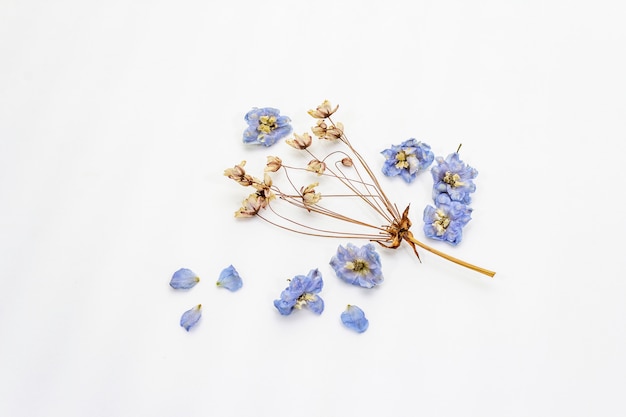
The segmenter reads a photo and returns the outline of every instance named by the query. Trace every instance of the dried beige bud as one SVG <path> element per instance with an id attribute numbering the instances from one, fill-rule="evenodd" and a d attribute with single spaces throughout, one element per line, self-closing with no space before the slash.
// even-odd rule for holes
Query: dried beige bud
<path id="1" fill-rule="evenodd" d="M 266 172 L 277 172 L 282 166 L 282 161 L 279 157 L 273 156 L 268 156 L 266 166 L 264 170 Z"/>
<path id="2" fill-rule="evenodd" d="M 308 164 L 306 169 L 309 171 L 317 173 L 318 175 L 322 175 L 324 172 L 326 168 L 326 164 L 323 162 L 316 159 L 312 159 Z"/>
<path id="3" fill-rule="evenodd" d="M 287 140 L 286 139 L 286 143 L 295 148 L 301 150 L 308 148 L 312 143 L 312 139 L 310 135 L 308 133 L 304 133 L 303 135 L 294 134 L 294 138 Z"/>
<path id="4" fill-rule="evenodd" d="M 326 99 L 323 103 L 314 110 L 309 110 L 308 112 L 312 117 L 320 119 L 324 119 L 328 117 L 334 113 L 338 109 L 337 105 L 333 110 L 331 107 L 331 103 L 327 100 Z"/>
<path id="5" fill-rule="evenodd" d="M 353 162 L 351 158 L 347 157 L 346 157 L 341 160 L 342 165 L 346 166 L 347 167 L 351 167 L 353 166 Z"/>

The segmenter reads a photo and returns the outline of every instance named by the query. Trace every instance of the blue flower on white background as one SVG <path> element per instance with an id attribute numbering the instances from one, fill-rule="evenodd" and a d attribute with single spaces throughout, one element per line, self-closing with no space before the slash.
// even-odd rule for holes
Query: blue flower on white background
<path id="1" fill-rule="evenodd" d="M 367 244 L 361 247 L 349 243 L 344 247 L 339 245 L 336 255 L 332 257 L 330 264 L 339 278 L 351 284 L 367 288 L 371 288 L 383 282 L 382 265 L 378 254 L 373 244 Z"/>
<path id="2" fill-rule="evenodd" d="M 259 144 L 265 146 L 271 146 L 279 140 L 292 132 L 291 121 L 289 117 L 280 115 L 280 110 L 273 108 L 268 107 L 264 108 L 254 108 L 245 115 L 245 120 L 248 124 L 248 128 L 243 132 L 243 143 Z"/>
<path id="3" fill-rule="evenodd" d="M 424 232 L 427 237 L 437 240 L 443 241 L 455 246 L 462 240 L 462 229 L 471 219 L 471 215 L 472 209 L 466 205 L 457 201 L 453 201 L 449 204 L 439 204 L 436 208 L 429 205 L 425 208 L 423 216 L 424 223 Z"/>
<path id="4" fill-rule="evenodd" d="M 387 176 L 395 176 L 400 175 L 407 183 L 411 183 L 419 172 L 428 168 L 433 161 L 434 155 L 429 145 L 412 138 L 399 145 L 394 145 L 380 153 L 386 158 L 381 171 Z"/>
<path id="5" fill-rule="evenodd" d="M 473 180 L 478 175 L 478 171 L 463 162 L 459 157 L 459 153 L 453 153 L 447 156 L 445 160 L 441 157 L 436 158 L 437 164 L 430 169 L 434 180 L 433 193 L 433 198 L 437 205 L 441 200 L 440 194 L 447 194 L 452 201 L 458 201 L 468 205 L 471 200 L 470 194 L 474 192 L 476 188 Z"/>
<path id="6" fill-rule="evenodd" d="M 318 294 L 322 290 L 323 286 L 322 276 L 318 269 L 312 269 L 306 276 L 299 275 L 290 280 L 287 288 L 281 292 L 280 299 L 274 300 L 274 305 L 281 315 L 288 315 L 292 313 L 294 309 L 299 309 L 306 307 L 317 314 L 321 314 L 324 309 L 324 303 L 322 299 Z"/>

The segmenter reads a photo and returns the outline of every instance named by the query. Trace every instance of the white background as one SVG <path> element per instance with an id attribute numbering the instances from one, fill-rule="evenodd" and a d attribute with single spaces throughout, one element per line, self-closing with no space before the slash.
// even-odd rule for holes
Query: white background
<path id="1" fill-rule="evenodd" d="M 624 8 L 619 1 L 238 1 L 0 1 L 0 416 L 377 416 L 622 416 L 626 414 L 626 325 L 623 192 L 626 121 L 626 37 Z M 497 272 L 492 280 L 422 252 L 421 265 L 407 246 L 395 251 L 380 249 L 386 282 L 370 291 L 339 282 L 327 263 L 342 240 L 315 239 L 277 230 L 257 219 L 238 222 L 232 215 L 248 192 L 222 176 L 223 170 L 245 159 L 252 174 L 260 176 L 266 155 L 277 154 L 287 161 L 295 152 L 282 142 L 269 149 L 243 146 L 244 114 L 252 107 L 274 106 L 290 117 L 297 132 L 306 132 L 314 121 L 305 113 L 325 99 L 340 105 L 337 119 L 377 173 L 382 165 L 381 149 L 413 137 L 430 144 L 437 155 L 447 156 L 462 141 L 462 158 L 479 171 L 471 221 L 460 246 L 432 245 Z M 283 318 L 272 305 L 289 278 L 317 267 L 324 274 L 326 310 L 320 317 L 304 310 Z M 431 175 L 425 174 L 412 184 L 380 175 L 385 190 L 401 208 L 411 203 L 416 237 L 423 238 L 421 212 L 430 201 Z M 368 332 L 359 335 L 342 327 L 338 316 L 348 302 L 362 306 L 371 322 Z M 236 294 L 214 287 L 220 270 L 232 263 L 242 275 L 245 286 Z M 202 279 L 192 291 L 176 292 L 167 283 L 179 267 L 192 268 Z M 204 317 L 189 334 L 177 324 L 182 312 L 202 302 Z"/>

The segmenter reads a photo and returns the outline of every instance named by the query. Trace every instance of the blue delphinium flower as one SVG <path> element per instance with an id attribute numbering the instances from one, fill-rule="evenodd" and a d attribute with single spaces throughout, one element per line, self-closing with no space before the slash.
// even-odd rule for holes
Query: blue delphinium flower
<path id="1" fill-rule="evenodd" d="M 245 120 L 248 124 L 248 128 L 243 132 L 243 142 L 258 144 L 266 146 L 271 146 L 279 140 L 292 132 L 291 121 L 289 117 L 285 116 L 281 116 L 278 109 L 268 107 L 266 108 L 254 108 L 245 115 Z"/>
<path id="2" fill-rule="evenodd" d="M 382 168 L 382 172 L 388 176 L 395 176 L 400 175 L 407 183 L 411 183 L 415 179 L 418 172 L 429 167 L 433 161 L 434 155 L 429 145 L 412 138 L 399 145 L 392 145 L 392 147 L 381 152 L 386 159 Z"/>
<path id="3" fill-rule="evenodd" d="M 427 206 L 424 211 L 423 217 L 424 223 L 424 232 L 427 237 L 438 240 L 443 241 L 455 246 L 462 240 L 462 229 L 471 219 L 471 215 L 472 209 L 464 204 L 456 201 L 452 201 L 448 204 L 438 204 L 437 209 L 431 206 Z"/>
<path id="4" fill-rule="evenodd" d="M 216 284 L 218 287 L 222 287 L 234 292 L 238 290 L 242 287 L 243 283 L 241 278 L 236 269 L 231 265 L 221 272 Z"/>
<path id="5" fill-rule="evenodd" d="M 317 294 L 322 290 L 323 284 L 322 276 L 318 269 L 313 269 L 306 276 L 299 275 L 290 280 L 289 285 L 286 289 L 281 292 L 280 299 L 274 300 L 274 305 L 282 315 L 289 315 L 295 309 L 300 309 L 305 306 L 318 315 L 324 311 L 324 303 L 321 297 Z"/>
<path id="6" fill-rule="evenodd" d="M 478 175 L 478 171 L 463 162 L 459 157 L 459 153 L 453 153 L 447 156 L 445 160 L 441 157 L 436 158 L 437 165 L 433 166 L 431 170 L 434 182 L 433 191 L 433 198 L 437 205 L 441 200 L 440 194 L 447 194 L 452 201 L 457 201 L 465 204 L 469 204 L 471 200 L 470 194 L 474 192 L 476 188 L 473 179 Z M 446 203 L 443 199 L 442 203 Z M 443 196 L 444 200 L 447 197 Z"/>
<path id="7" fill-rule="evenodd" d="M 382 268 L 380 258 L 373 244 L 366 244 L 360 248 L 348 242 L 347 247 L 339 246 L 336 255 L 332 257 L 330 264 L 339 278 L 351 284 L 367 288 L 371 288 L 383 282 Z"/>
<path id="8" fill-rule="evenodd" d="M 185 330 L 189 331 L 192 327 L 196 325 L 199 320 L 200 320 L 202 312 L 201 308 L 203 307 L 199 303 L 198 305 L 187 311 L 183 313 L 180 320 L 180 324 Z"/>
<path id="9" fill-rule="evenodd" d="M 341 320 L 343 324 L 347 327 L 360 333 L 366 331 L 369 325 L 369 322 L 364 313 L 358 306 L 352 305 L 348 305 L 345 311 L 341 315 Z"/>
<path id="10" fill-rule="evenodd" d="M 189 269 L 181 268 L 174 273 L 172 277 L 170 282 L 170 286 L 175 289 L 189 289 L 196 285 L 200 280 L 198 276 L 194 272 Z"/>

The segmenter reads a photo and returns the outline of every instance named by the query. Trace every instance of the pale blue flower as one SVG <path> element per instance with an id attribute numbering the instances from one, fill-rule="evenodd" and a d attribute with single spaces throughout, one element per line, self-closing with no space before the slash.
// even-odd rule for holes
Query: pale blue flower
<path id="1" fill-rule="evenodd" d="M 347 327 L 360 333 L 366 331 L 369 325 L 369 322 L 364 313 L 358 306 L 352 305 L 348 305 L 345 311 L 341 315 L 341 320 L 343 324 Z"/>
<path id="2" fill-rule="evenodd" d="M 289 286 L 281 292 L 280 299 L 274 300 L 274 305 L 282 315 L 289 315 L 295 309 L 300 309 L 305 306 L 318 315 L 324 311 L 324 302 L 317 294 L 322 290 L 323 284 L 322 276 L 318 269 L 313 269 L 306 276 L 300 275 L 296 276 L 289 281 Z"/>
<path id="3" fill-rule="evenodd" d="M 441 157 L 436 158 L 437 165 L 434 165 L 431 170 L 434 182 L 433 191 L 433 198 L 437 204 L 441 203 L 445 203 L 445 200 L 441 200 L 440 194 L 447 194 L 452 201 L 457 201 L 465 204 L 469 204 L 471 200 L 470 194 L 474 192 L 476 188 L 473 179 L 478 175 L 478 171 L 463 162 L 459 157 L 459 153 L 451 153 L 445 160 Z"/>
<path id="4" fill-rule="evenodd" d="M 382 268 L 380 258 L 373 244 L 369 243 L 359 248 L 349 242 L 345 248 L 341 245 L 338 247 L 336 255 L 332 257 L 330 264 L 339 278 L 351 284 L 367 288 L 371 288 L 383 282 Z"/>
<path id="5" fill-rule="evenodd" d="M 471 219 L 471 215 L 472 209 L 465 204 L 455 201 L 451 201 L 450 204 L 439 204 L 437 208 L 431 206 L 427 206 L 424 211 L 423 217 L 424 223 L 424 232 L 427 237 L 437 240 L 443 241 L 455 246 L 462 240 L 462 229 Z"/>
<path id="6" fill-rule="evenodd" d="M 285 116 L 281 116 L 279 110 L 270 107 L 264 108 L 257 108 L 255 107 L 245 115 L 245 120 L 248 124 L 248 128 L 243 132 L 243 142 L 270 146 L 277 142 L 280 139 L 288 135 L 292 132 L 291 121 L 289 117 Z"/>
<path id="7" fill-rule="evenodd" d="M 189 269 L 181 268 L 174 273 L 172 277 L 170 282 L 170 286 L 175 289 L 189 289 L 196 285 L 200 280 L 198 276 L 194 272 Z"/>
<path id="8" fill-rule="evenodd" d="M 395 176 L 400 175 L 407 183 L 411 183 L 415 179 L 418 172 L 427 169 L 433 161 L 434 155 L 429 145 L 412 138 L 399 145 L 392 145 L 392 147 L 381 152 L 385 159 L 382 171 L 386 176 Z"/>
<path id="9" fill-rule="evenodd" d="M 202 312 L 201 308 L 203 307 L 199 303 L 198 305 L 187 311 L 183 313 L 180 322 L 181 327 L 188 331 L 200 320 Z"/>
<path id="10" fill-rule="evenodd" d="M 231 265 L 221 272 L 216 284 L 218 287 L 222 287 L 234 292 L 238 290 L 242 287 L 243 283 L 241 278 L 236 269 Z"/>

